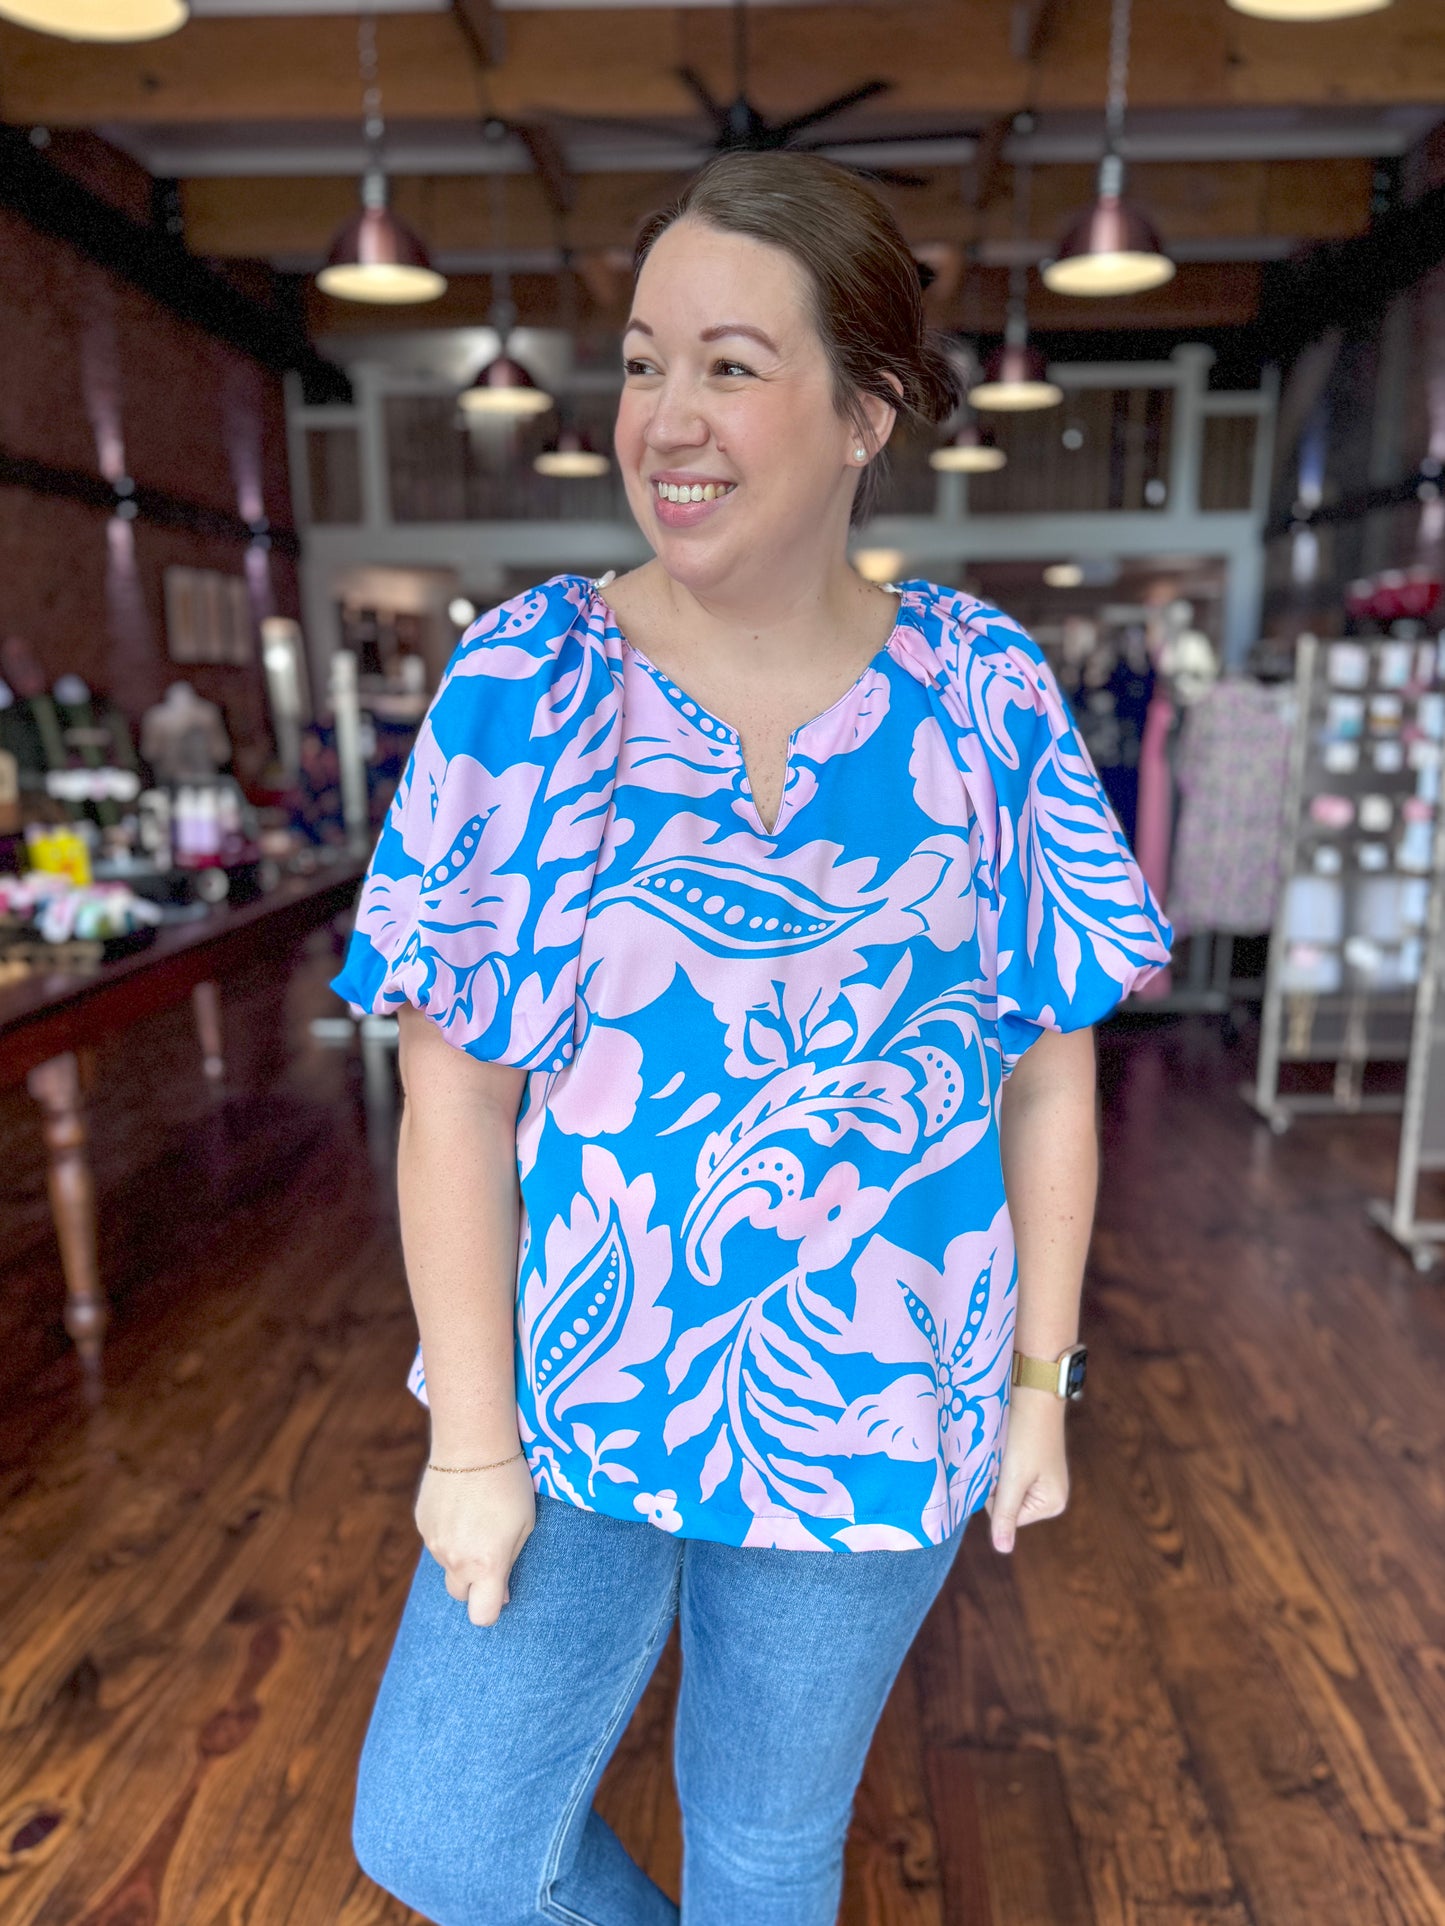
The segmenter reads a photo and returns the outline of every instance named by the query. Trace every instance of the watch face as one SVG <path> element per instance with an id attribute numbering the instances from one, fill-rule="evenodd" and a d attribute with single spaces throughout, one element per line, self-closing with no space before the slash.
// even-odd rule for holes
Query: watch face
<path id="1" fill-rule="evenodd" d="M 1082 1395 L 1086 1373 L 1086 1350 L 1081 1347 L 1072 1353 L 1068 1361 L 1065 1389 L 1067 1397 L 1077 1398 Z"/>

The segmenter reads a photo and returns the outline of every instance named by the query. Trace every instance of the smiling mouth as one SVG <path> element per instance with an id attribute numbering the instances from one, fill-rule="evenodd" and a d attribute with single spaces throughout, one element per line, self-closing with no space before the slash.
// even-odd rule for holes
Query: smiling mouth
<path id="1" fill-rule="evenodd" d="M 679 504 L 713 501 L 722 498 L 735 490 L 736 484 L 729 482 L 678 484 L 655 480 L 651 485 L 658 500 Z"/>

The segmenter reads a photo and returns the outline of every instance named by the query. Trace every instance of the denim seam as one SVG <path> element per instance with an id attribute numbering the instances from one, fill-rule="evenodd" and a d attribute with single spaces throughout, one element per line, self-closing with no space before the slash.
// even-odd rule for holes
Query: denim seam
<path id="1" fill-rule="evenodd" d="M 562 1842 L 597 1766 L 619 1728 L 638 1681 L 675 1613 L 680 1585 L 681 1563 L 679 1559 L 665 1606 L 618 1703 L 617 1709 L 598 1740 L 563 1812 L 553 1837 L 538 1894 L 538 1910 L 546 1917 L 575 1926 L 598 1926 L 598 1922 L 554 1900 L 550 1891 L 557 1874 Z"/>

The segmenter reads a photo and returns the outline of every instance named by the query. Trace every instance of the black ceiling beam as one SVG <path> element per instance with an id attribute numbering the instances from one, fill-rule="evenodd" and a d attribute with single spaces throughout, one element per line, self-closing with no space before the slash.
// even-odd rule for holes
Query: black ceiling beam
<path id="1" fill-rule="evenodd" d="M 0 123 L 0 201 L 38 231 L 65 242 L 91 261 L 133 284 L 182 319 L 234 347 L 273 371 L 298 370 L 311 402 L 350 400 L 350 386 L 343 371 L 317 354 L 295 315 L 272 311 L 250 297 L 188 250 L 173 233 L 134 221 L 46 157 L 25 129 Z"/>
<path id="2" fill-rule="evenodd" d="M 1266 540 L 1286 535 L 1299 529 L 1338 525 L 1361 521 L 1382 510 L 1441 499 L 1441 463 L 1429 458 L 1415 473 L 1396 482 L 1364 489 L 1307 511 L 1294 510 L 1271 521 L 1264 530 Z"/>
<path id="3" fill-rule="evenodd" d="M 300 555 L 300 541 L 294 529 L 264 521 L 251 525 L 237 515 L 173 495 L 166 491 L 125 478 L 115 485 L 101 476 L 52 464 L 0 448 L 0 485 L 66 500 L 107 513 L 198 536 L 245 546 L 257 544 L 295 559 Z"/>
<path id="4" fill-rule="evenodd" d="M 1292 262 L 1270 264 L 1265 273 L 1257 330 L 1262 350 L 1272 359 L 1288 364 L 1306 347 L 1335 327 L 1353 336 L 1369 326 L 1393 302 L 1445 258 L 1445 188 L 1445 183 L 1381 214 L 1367 233 L 1342 242 L 1319 245 Z"/>

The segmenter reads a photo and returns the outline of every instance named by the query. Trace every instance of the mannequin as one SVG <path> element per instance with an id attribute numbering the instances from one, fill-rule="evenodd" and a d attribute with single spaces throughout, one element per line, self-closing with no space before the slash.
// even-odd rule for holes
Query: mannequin
<path id="1" fill-rule="evenodd" d="M 1195 626 L 1193 605 L 1186 600 L 1178 599 L 1167 604 L 1163 610 L 1157 668 L 1169 685 L 1170 696 L 1178 706 L 1188 708 L 1211 687 L 1219 675 L 1219 662 L 1209 638 Z"/>
<path id="2" fill-rule="evenodd" d="M 47 687 L 45 672 L 29 640 L 12 634 L 0 642 L 0 669 L 13 699 L 0 713 L 0 745 L 14 755 L 19 767 L 22 788 L 43 790 L 46 771 L 66 766 L 67 758 L 61 722 Z"/>
<path id="3" fill-rule="evenodd" d="M 45 671 L 32 644 L 22 636 L 10 635 L 0 642 L 0 686 L 9 700 L 0 699 L 0 750 L 15 758 L 22 790 L 43 791 L 48 774 L 65 769 L 110 767 L 135 771 L 136 754 L 128 723 L 113 701 L 94 695 L 80 676 L 66 672 L 47 690 Z M 119 819 L 114 803 L 107 800 L 91 806 L 100 823 L 108 826 Z"/>
<path id="4" fill-rule="evenodd" d="M 170 684 L 163 701 L 147 711 L 142 721 L 141 752 L 160 782 L 176 784 L 213 780 L 232 757 L 232 747 L 219 706 L 201 697 L 186 680 Z"/>

